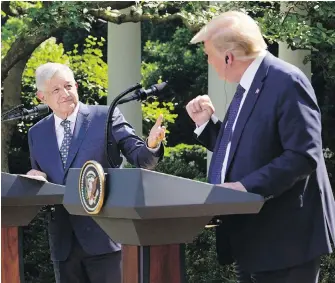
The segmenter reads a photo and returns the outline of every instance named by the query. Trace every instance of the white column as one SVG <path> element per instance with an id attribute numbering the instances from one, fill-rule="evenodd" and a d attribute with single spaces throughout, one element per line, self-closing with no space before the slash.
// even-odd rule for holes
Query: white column
<path id="1" fill-rule="evenodd" d="M 229 83 L 219 78 L 219 77 L 214 68 L 209 65 L 208 68 L 208 94 L 212 101 L 215 108 L 215 115 L 222 121 L 224 117 L 232 99 L 236 90 L 237 84 L 233 83 Z M 207 151 L 207 168 L 208 170 L 212 154 L 211 152 Z"/>
<path id="2" fill-rule="evenodd" d="M 304 72 L 304 73 L 310 81 L 311 79 L 311 63 L 309 60 L 306 65 L 303 62 L 306 56 L 310 56 L 311 52 L 310 50 L 294 50 L 294 52 L 291 48 L 290 49 L 286 43 L 280 42 L 279 45 L 279 52 L 278 57 L 283 60 L 289 63 L 294 65 Z"/>
<path id="3" fill-rule="evenodd" d="M 126 23 L 119 25 L 108 23 L 108 96 L 107 103 L 110 104 L 115 97 L 123 91 L 141 81 L 141 23 Z M 126 119 L 134 128 L 138 136 L 142 137 L 142 115 L 140 102 L 130 102 L 119 106 L 119 107 Z"/>
<path id="4" fill-rule="evenodd" d="M 279 52 L 278 57 L 283 60 L 294 65 L 300 69 L 302 70 L 309 80 L 311 80 L 311 61 L 307 62 L 307 64 L 304 64 L 304 61 L 305 57 L 311 55 L 311 51 L 309 50 L 294 50 L 294 51 L 290 48 L 288 46 L 285 42 L 280 42 L 279 45 Z M 283 11 L 287 11 L 288 7 L 287 6 L 287 2 L 282 1 L 280 5 L 280 9 Z M 302 14 L 307 12 L 305 11 L 299 10 L 301 11 L 296 11 L 302 13 Z"/>

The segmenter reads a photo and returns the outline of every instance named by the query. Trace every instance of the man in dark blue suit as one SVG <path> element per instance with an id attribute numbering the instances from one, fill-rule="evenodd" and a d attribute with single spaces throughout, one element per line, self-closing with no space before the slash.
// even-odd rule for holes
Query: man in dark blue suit
<path id="1" fill-rule="evenodd" d="M 76 84 L 73 73 L 67 66 L 55 63 L 48 63 L 39 67 L 36 72 L 37 97 L 53 110 L 53 114 L 46 117 L 31 128 L 28 134 L 32 169 L 26 174 L 34 176 L 41 176 L 53 183 L 65 185 L 69 168 L 81 168 L 89 159 L 99 162 L 104 168 L 109 167 L 105 150 L 105 125 L 107 120 L 108 106 L 90 106 L 79 102 Z M 62 283 L 121 283 L 121 246 L 108 237 L 106 233 L 90 217 L 70 215 L 62 205 L 56 205 L 49 215 L 49 239 L 51 254 L 54 266 L 56 281 Z M 165 135 L 165 128 L 161 127 L 162 117 L 161 115 L 152 129 L 146 142 L 136 136 L 133 128 L 126 121 L 117 108 L 113 114 L 113 131 L 118 147 L 129 162 L 137 167 L 152 169 L 162 157 L 164 149 L 161 142 Z"/>
<path id="2" fill-rule="evenodd" d="M 222 265 L 236 261 L 238 280 L 242 283 L 312 283 L 318 282 L 320 255 L 332 253 L 331 242 L 335 242 L 335 203 L 326 168 L 322 149 L 320 112 L 314 91 L 308 79 L 299 69 L 273 56 L 266 51 L 266 46 L 258 26 L 249 16 L 240 12 L 227 12 L 212 20 L 192 39 L 192 43 L 203 42 L 209 63 L 214 67 L 220 78 L 239 84 L 223 122 L 219 121 L 214 115 L 214 108 L 208 96 L 199 96 L 188 103 L 186 110 L 197 126 L 195 132 L 199 141 L 213 153 L 208 175 L 210 183 L 219 184 L 226 188 L 263 195 L 266 201 L 258 215 L 236 215 L 221 217 L 222 222 L 216 230 L 218 260 Z"/>

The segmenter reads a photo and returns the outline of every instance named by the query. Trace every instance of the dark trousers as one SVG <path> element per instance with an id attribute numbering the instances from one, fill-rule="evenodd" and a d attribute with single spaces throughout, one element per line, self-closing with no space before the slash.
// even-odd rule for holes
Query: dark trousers
<path id="1" fill-rule="evenodd" d="M 55 261 L 54 264 L 55 277 L 57 283 L 121 283 L 121 251 L 101 255 L 93 256 L 89 255 L 83 250 L 75 236 L 74 235 L 72 251 L 66 261 Z"/>
<path id="2" fill-rule="evenodd" d="M 250 274 L 241 270 L 237 265 L 236 270 L 238 281 L 240 283 L 317 283 L 319 275 L 320 267 L 320 258 L 318 258 L 300 265 L 285 269 L 272 271 L 261 272 L 253 274 Z"/>

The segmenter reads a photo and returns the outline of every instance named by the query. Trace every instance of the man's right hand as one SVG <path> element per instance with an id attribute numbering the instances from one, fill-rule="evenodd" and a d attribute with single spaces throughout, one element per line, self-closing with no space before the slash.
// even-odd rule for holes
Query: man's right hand
<path id="1" fill-rule="evenodd" d="M 208 95 L 201 95 L 203 96 L 198 96 L 187 104 L 186 109 L 188 114 L 191 118 L 197 125 L 198 126 L 200 126 L 209 121 L 212 115 L 215 111 L 215 109 Z"/>
<path id="2" fill-rule="evenodd" d="M 26 175 L 31 176 L 40 176 L 44 178 L 46 182 L 47 180 L 47 175 L 45 173 L 38 170 L 33 169 L 29 171 L 28 171 Z"/>

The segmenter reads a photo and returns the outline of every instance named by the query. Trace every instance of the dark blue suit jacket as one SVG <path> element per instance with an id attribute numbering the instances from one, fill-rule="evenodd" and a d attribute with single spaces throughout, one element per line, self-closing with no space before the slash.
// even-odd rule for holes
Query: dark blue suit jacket
<path id="1" fill-rule="evenodd" d="M 30 129 L 28 135 L 32 168 L 42 171 L 47 175 L 49 182 L 65 185 L 69 168 L 81 168 L 87 160 L 94 160 L 98 162 L 105 168 L 109 167 L 107 159 L 105 155 L 105 126 L 109 107 L 105 106 L 90 106 L 80 103 L 79 109 L 72 140 L 65 169 L 63 167 L 60 156 L 56 137 L 54 116 L 52 114 L 40 121 Z M 72 233 L 74 232 L 82 247 L 88 254 L 95 255 L 109 253 L 120 250 L 120 245 L 109 238 L 106 234 L 96 223 L 91 217 L 70 215 L 62 205 L 57 205 L 49 222 L 49 239 L 51 251 L 51 259 L 59 261 L 66 260 L 72 247 Z M 113 133 L 120 149 L 129 162 L 137 167 L 151 169 L 156 165 L 163 154 L 163 146 L 155 153 L 150 152 L 147 148 L 144 141 L 135 135 L 133 128 L 126 122 L 123 116 L 117 108 L 113 116 Z"/>
<path id="2" fill-rule="evenodd" d="M 322 148 L 320 112 L 314 91 L 308 79 L 298 68 L 279 59 L 268 53 L 257 72 L 237 121 L 233 136 L 226 174 L 226 182 L 241 182 L 249 192 L 259 194 L 268 199 L 258 215 L 238 215 L 222 217 L 223 222 L 217 229 L 217 248 L 219 261 L 223 264 L 236 260 L 243 270 L 253 272 L 280 269 L 303 263 L 331 251 L 331 238 L 335 242 L 335 202 L 326 169 Z M 225 125 L 225 121 L 214 124 L 210 122 L 199 137 L 199 141 L 215 154 L 221 137 L 218 136 L 221 125 Z"/>

